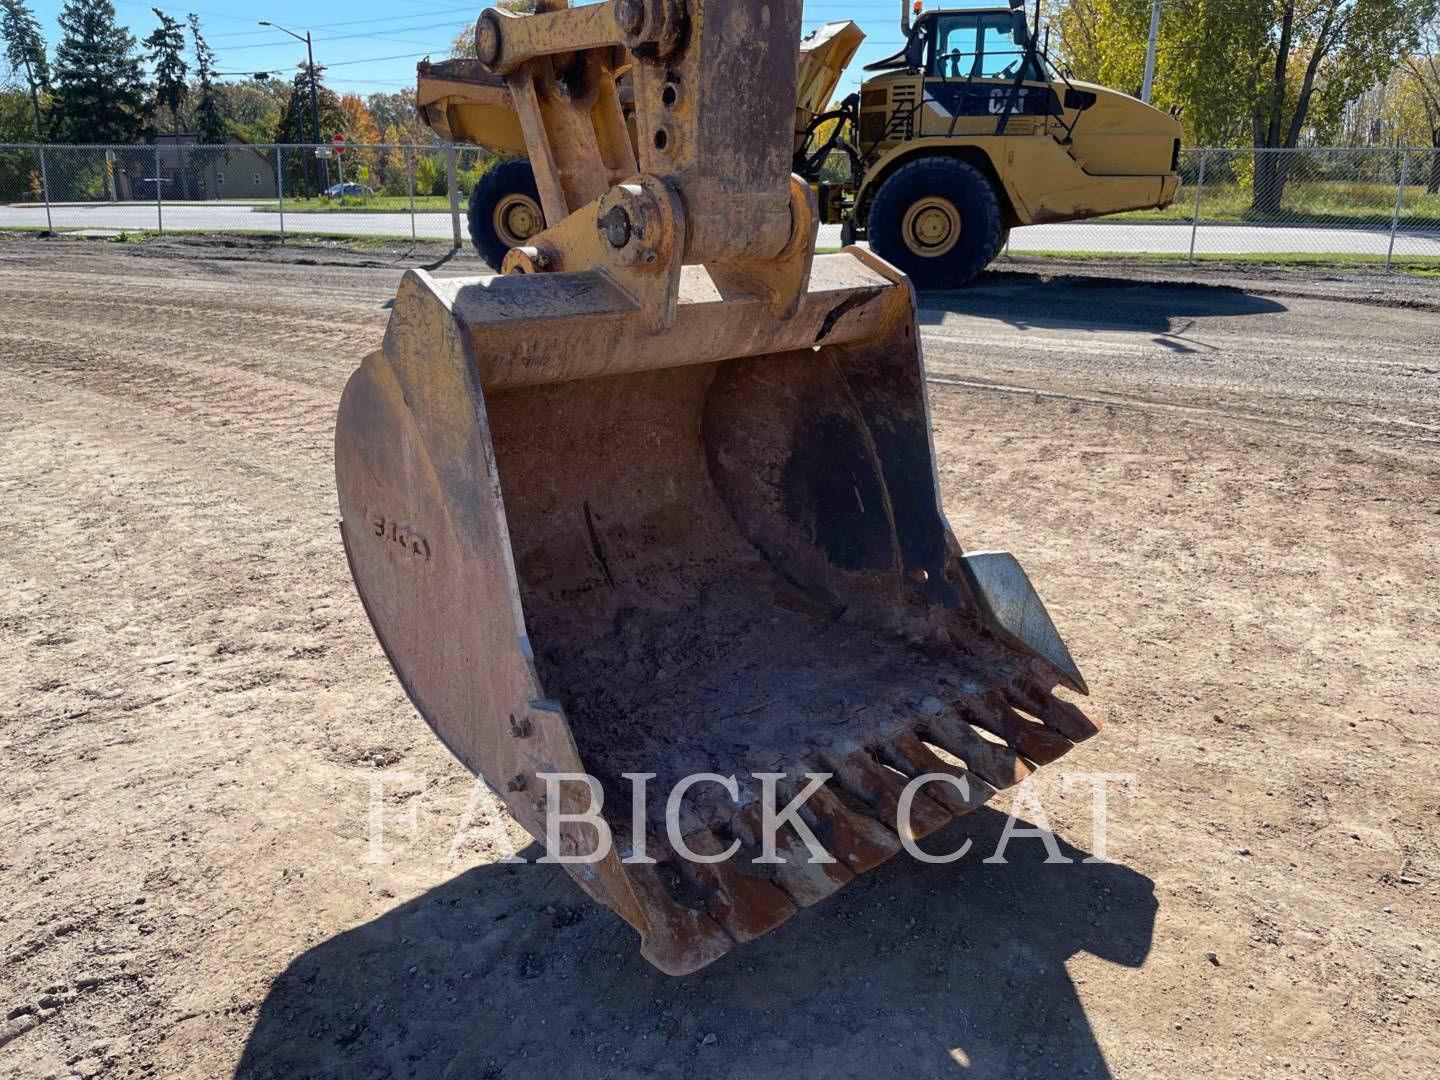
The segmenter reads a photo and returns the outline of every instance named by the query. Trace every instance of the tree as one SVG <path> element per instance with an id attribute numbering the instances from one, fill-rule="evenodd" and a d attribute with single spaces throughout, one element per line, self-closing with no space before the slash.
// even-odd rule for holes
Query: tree
<path id="1" fill-rule="evenodd" d="M 1247 118 L 1255 96 L 1249 72 L 1255 68 L 1256 46 L 1266 35 L 1265 14 L 1244 4 L 1209 4 L 1196 0 L 1182 0 L 1174 6 L 1166 5 L 1161 19 L 1152 102 L 1163 109 L 1179 105 L 1187 141 L 1203 145 L 1230 145 L 1249 138 Z M 1067 0 L 1056 20 L 1058 57 L 1077 77 L 1137 94 L 1142 81 L 1151 6 L 1150 0 Z"/>
<path id="2" fill-rule="evenodd" d="M 1427 191 L 1433 194 L 1440 191 L 1440 19 L 1427 25 L 1422 32 L 1419 47 L 1402 62 L 1403 87 L 1413 112 L 1423 116 L 1432 149 L 1426 183 Z"/>
<path id="3" fill-rule="evenodd" d="M 1188 135 L 1205 144 L 1234 144 L 1243 140 L 1256 147 L 1277 151 L 1296 147 L 1307 132 L 1337 126 L 1346 105 L 1387 76 L 1401 58 L 1415 49 L 1419 28 L 1436 15 L 1437 0 L 1258 0 L 1254 3 L 1206 3 L 1202 0 L 1180 0 L 1162 16 L 1154 101 L 1158 106 L 1182 105 Z M 1148 26 L 1150 0 L 1067 0 L 1058 20 L 1062 56 L 1078 76 L 1125 89 L 1139 86 Z M 1258 154 L 1253 181 L 1252 207 L 1266 213 L 1280 209 L 1291 154 Z"/>
<path id="4" fill-rule="evenodd" d="M 273 140 L 282 110 L 288 100 L 291 85 L 278 80 L 248 81 L 240 82 L 220 82 L 213 85 L 212 92 L 215 112 L 224 129 L 224 140 L 252 143 L 265 143 Z"/>
<path id="5" fill-rule="evenodd" d="M 4 43 L 6 61 L 12 72 L 21 74 L 28 90 L 32 109 L 36 140 L 44 140 L 40 96 L 49 90 L 49 73 L 45 45 L 38 23 L 23 0 L 0 0 L 0 37 Z"/>
<path id="6" fill-rule="evenodd" d="M 188 19 L 191 34 L 196 67 L 198 98 L 194 126 L 198 142 L 206 144 L 226 142 L 228 136 L 227 125 L 217 101 L 213 80 L 214 54 L 201 33 L 198 15 L 190 12 Z"/>
<path id="7" fill-rule="evenodd" d="M 407 169 L 406 152 L 397 145 L 403 141 L 400 133 L 395 124 L 391 123 L 384 129 L 383 138 L 388 147 L 382 152 L 380 167 L 379 184 L 386 194 L 401 195 L 407 194 L 410 175 Z"/>
<path id="8" fill-rule="evenodd" d="M 398 137 L 395 141 L 409 144 L 438 143 L 438 136 L 420 120 L 415 102 L 415 93 L 412 88 L 393 93 L 373 93 L 366 98 L 366 105 L 377 126 L 383 131 L 394 128 Z"/>
<path id="9" fill-rule="evenodd" d="M 188 93 L 186 78 L 189 69 L 183 55 L 186 43 L 183 25 L 157 8 L 151 8 L 161 24 L 141 42 L 148 49 L 147 57 L 154 65 L 154 90 L 158 127 L 158 114 L 162 106 L 171 112 L 172 131 L 178 134 L 180 130 L 179 113 Z"/>
<path id="10" fill-rule="evenodd" d="M 1269 77 L 1251 113 L 1256 145 L 1271 149 L 1296 148 L 1307 122 L 1333 120 L 1346 103 L 1387 75 L 1400 57 L 1416 47 L 1419 28 L 1436 12 L 1435 0 L 1281 0 L 1277 5 L 1280 23 L 1262 60 L 1262 69 Z M 1261 154 L 1256 163 L 1252 208 L 1263 213 L 1280 209 L 1290 157 L 1284 154 Z M 1295 74 L 1303 62 L 1303 73 Z"/>
<path id="11" fill-rule="evenodd" d="M 348 144 L 355 144 L 356 149 L 346 146 L 345 165 L 354 165 L 354 171 L 346 170 L 357 180 L 377 187 L 381 186 L 381 178 L 377 175 L 381 161 L 376 150 L 358 148 L 362 146 L 372 146 L 382 141 L 381 133 L 365 104 L 358 94 L 348 93 L 341 96 L 339 106 L 345 117 L 342 129 Z"/>
<path id="12" fill-rule="evenodd" d="M 56 50 L 52 126 L 61 141 L 88 143 L 123 143 L 139 141 L 145 135 L 143 75 L 133 35 L 116 21 L 116 12 L 110 0 L 68 0 L 57 18 L 62 34 Z"/>
<path id="13" fill-rule="evenodd" d="M 298 68 L 276 123 L 273 141 L 284 144 L 311 144 L 317 136 L 312 136 L 310 98 L 311 85 L 308 65 L 301 63 Z M 332 133 L 342 131 L 345 123 L 345 115 L 334 92 L 321 82 L 325 68 L 317 65 L 315 69 L 315 91 L 320 117 L 320 139 L 326 131 Z M 292 152 L 287 155 L 286 176 L 287 189 L 303 188 L 308 198 L 312 171 L 304 163 L 315 160 L 314 179 L 317 190 L 323 187 L 328 169 L 307 150 L 302 154 Z"/>

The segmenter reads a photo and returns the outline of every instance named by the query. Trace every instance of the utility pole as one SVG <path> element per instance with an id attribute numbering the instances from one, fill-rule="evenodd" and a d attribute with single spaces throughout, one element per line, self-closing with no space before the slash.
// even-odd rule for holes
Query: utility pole
<path id="1" fill-rule="evenodd" d="M 1161 0 L 1152 0 L 1152 5 L 1148 44 L 1146 55 L 1141 96 L 1141 100 L 1148 104 L 1151 100 L 1155 69 L 1161 6 Z"/>
<path id="2" fill-rule="evenodd" d="M 307 61 L 313 140 L 317 151 L 322 146 L 317 90 L 317 81 L 313 59 L 313 50 L 311 34 L 308 30 L 303 37 L 296 33 L 269 21 L 260 21 L 258 25 L 276 29 L 306 44 L 307 48 Z M 319 181 L 320 158 L 316 156 L 317 195 L 324 191 L 324 183 Z M 328 181 L 328 166 L 324 180 Z"/>

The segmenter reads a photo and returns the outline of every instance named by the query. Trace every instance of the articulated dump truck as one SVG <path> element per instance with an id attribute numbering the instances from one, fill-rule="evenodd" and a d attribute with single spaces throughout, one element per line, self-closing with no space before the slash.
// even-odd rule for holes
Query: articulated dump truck
<path id="1" fill-rule="evenodd" d="M 793 134 L 792 169 L 816 190 L 821 223 L 842 225 L 843 242 L 863 241 L 925 289 L 961 286 L 981 272 L 1003 247 L 1011 227 L 1168 206 L 1177 191 L 1180 126 L 1175 119 L 1123 93 L 1070 79 L 1054 66 L 1014 0 L 1011 7 L 930 11 L 911 16 L 902 2 L 903 49 L 866 67 L 871 77 L 833 109 L 831 97 L 865 36 L 853 22 L 829 22 L 800 43 L 794 114 L 784 125 Z M 542 187 L 528 148 L 518 110 L 532 106 L 514 99 L 505 81 L 480 60 L 462 59 L 419 65 L 417 105 L 424 122 L 446 139 L 482 145 L 511 158 L 485 174 L 471 191 L 468 220 L 471 238 L 481 256 L 498 269 L 507 251 L 575 209 L 566 177 Z M 597 89 L 596 108 L 620 110 L 605 134 L 614 140 L 638 141 L 630 64 L 614 71 L 615 85 Z M 779 95 L 780 86 L 749 85 L 751 94 Z M 602 159 L 608 168 L 629 155 L 620 152 Z"/>
<path id="2" fill-rule="evenodd" d="M 813 186 L 791 172 L 801 0 L 616 0 L 518 17 L 487 9 L 477 25 L 481 63 L 505 85 L 539 189 L 567 211 L 506 253 L 500 275 L 440 279 L 416 269 L 402 279 L 382 346 L 365 358 L 344 389 L 335 441 L 343 541 L 358 591 L 385 652 L 421 717 L 585 890 L 637 930 L 643 955 L 665 973 L 687 974 L 774 928 L 1096 733 L 1074 700 L 1087 686 L 1022 568 L 1005 552 L 963 552 L 940 507 L 913 290 L 896 267 L 861 247 L 815 256 L 819 211 Z M 623 68 L 631 88 L 629 105 L 614 91 Z"/>

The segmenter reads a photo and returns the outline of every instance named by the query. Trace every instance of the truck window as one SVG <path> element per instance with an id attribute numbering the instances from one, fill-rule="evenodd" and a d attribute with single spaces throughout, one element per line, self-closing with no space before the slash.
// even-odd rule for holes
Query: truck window
<path id="1" fill-rule="evenodd" d="M 1002 12 L 942 15 L 936 17 L 936 44 L 928 74 L 938 78 L 981 79 L 1012 79 L 1025 61 L 1025 50 L 1013 43 L 1011 16 Z M 1037 65 L 1032 61 L 1024 77 L 1030 81 L 1044 81 Z"/>

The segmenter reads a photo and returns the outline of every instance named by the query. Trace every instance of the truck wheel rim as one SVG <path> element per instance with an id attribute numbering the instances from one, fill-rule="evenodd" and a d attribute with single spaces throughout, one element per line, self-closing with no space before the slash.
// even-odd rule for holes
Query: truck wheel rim
<path id="1" fill-rule="evenodd" d="M 958 241 L 962 228 L 961 217 L 954 203 L 942 197 L 930 196 L 916 201 L 908 210 L 902 223 L 902 234 L 907 247 L 914 253 L 926 257 L 938 257 L 950 251 Z"/>
<path id="2" fill-rule="evenodd" d="M 540 208 L 534 200 L 523 194 L 510 194 L 498 201 L 491 218 L 498 237 L 509 247 L 519 246 L 540 230 L 543 223 L 543 216 Z"/>

